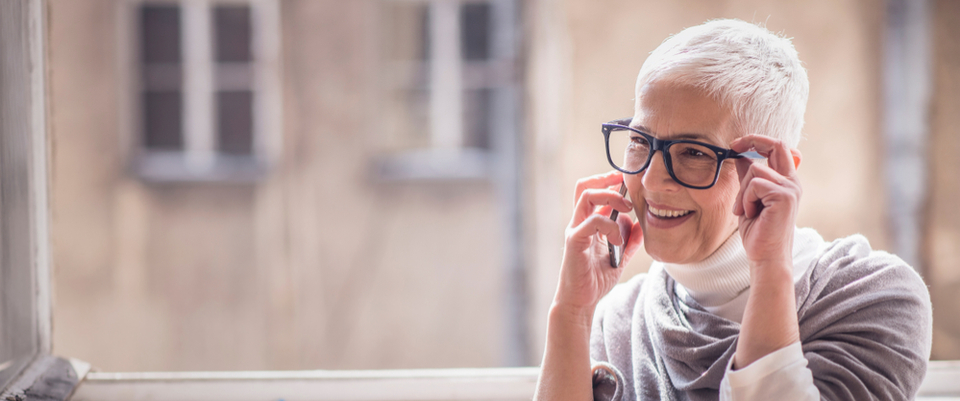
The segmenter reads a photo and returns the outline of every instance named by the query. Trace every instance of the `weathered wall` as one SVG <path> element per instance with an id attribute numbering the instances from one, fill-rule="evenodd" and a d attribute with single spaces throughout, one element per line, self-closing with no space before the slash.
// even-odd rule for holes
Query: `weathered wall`
<path id="1" fill-rule="evenodd" d="M 496 366 L 502 361 L 501 223 L 492 183 L 481 181 L 440 184 L 383 184 L 375 179 L 368 168 L 380 149 L 376 130 L 369 117 L 377 112 L 379 63 L 376 41 L 377 1 L 281 1 L 283 100 L 283 152 L 266 180 L 252 184 L 147 184 L 128 173 L 131 132 L 124 128 L 125 73 L 130 75 L 121 38 L 128 34 L 119 11 L 123 1 L 50 1 L 50 43 L 53 155 L 52 196 L 55 286 L 54 352 L 85 360 L 104 370 L 204 370 Z"/>

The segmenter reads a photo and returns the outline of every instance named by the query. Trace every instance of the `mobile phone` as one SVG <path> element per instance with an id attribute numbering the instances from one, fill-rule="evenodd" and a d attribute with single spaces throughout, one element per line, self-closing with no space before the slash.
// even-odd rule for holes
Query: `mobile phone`
<path id="1" fill-rule="evenodd" d="M 618 268 L 622 262 L 623 256 L 623 246 L 611 244 L 608 240 L 608 248 L 610 256 L 610 263 L 613 268 Z M 620 212 L 615 209 L 611 212 L 610 219 L 616 223 Z M 626 193 L 627 189 L 624 183 L 622 181 L 618 192 L 623 197 Z M 623 238 L 625 246 L 627 238 Z M 623 234 L 623 230 L 621 228 L 621 234 Z"/>

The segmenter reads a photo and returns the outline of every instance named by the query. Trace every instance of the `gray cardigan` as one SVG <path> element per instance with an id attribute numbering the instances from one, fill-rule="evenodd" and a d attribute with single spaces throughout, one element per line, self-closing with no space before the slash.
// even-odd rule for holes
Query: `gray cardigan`
<path id="1" fill-rule="evenodd" d="M 829 243 L 795 286 L 802 349 L 823 400 L 912 400 L 925 374 L 931 347 L 932 317 L 928 290 L 919 275 L 900 258 L 881 251 L 873 251 L 864 236 L 855 235 Z M 686 304 L 674 294 L 674 281 L 661 269 L 654 268 L 648 273 L 639 275 L 613 289 L 597 306 L 591 336 L 591 356 L 594 360 L 594 393 L 597 400 L 715 400 L 728 362 L 734 354 L 740 324 L 709 313 L 698 304 Z"/>

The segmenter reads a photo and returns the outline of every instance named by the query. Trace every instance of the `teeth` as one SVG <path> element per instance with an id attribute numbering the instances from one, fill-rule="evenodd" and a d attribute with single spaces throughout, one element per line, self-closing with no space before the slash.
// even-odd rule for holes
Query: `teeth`
<path id="1" fill-rule="evenodd" d="M 685 215 L 690 213 L 692 211 L 686 210 L 687 211 L 671 210 L 665 210 L 657 209 L 653 207 L 648 205 L 648 210 L 653 214 L 659 217 L 671 218 L 678 217 Z"/>

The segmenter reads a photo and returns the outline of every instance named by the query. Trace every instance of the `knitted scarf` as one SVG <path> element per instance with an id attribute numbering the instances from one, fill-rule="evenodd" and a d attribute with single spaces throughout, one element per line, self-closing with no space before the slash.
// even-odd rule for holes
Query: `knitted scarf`
<path id="1" fill-rule="evenodd" d="M 832 242 L 821 249 L 814 264 L 795 285 L 802 350 L 823 399 L 913 399 L 924 376 L 931 346 L 932 320 L 929 294 L 920 276 L 899 258 L 881 251 L 873 251 L 864 237 L 856 235 Z M 676 295 L 674 281 L 657 263 L 649 270 L 614 288 L 597 306 L 591 337 L 591 357 L 595 360 L 594 375 L 595 400 L 715 400 L 728 363 L 734 354 L 741 324 L 710 313 L 702 306 Z"/>

